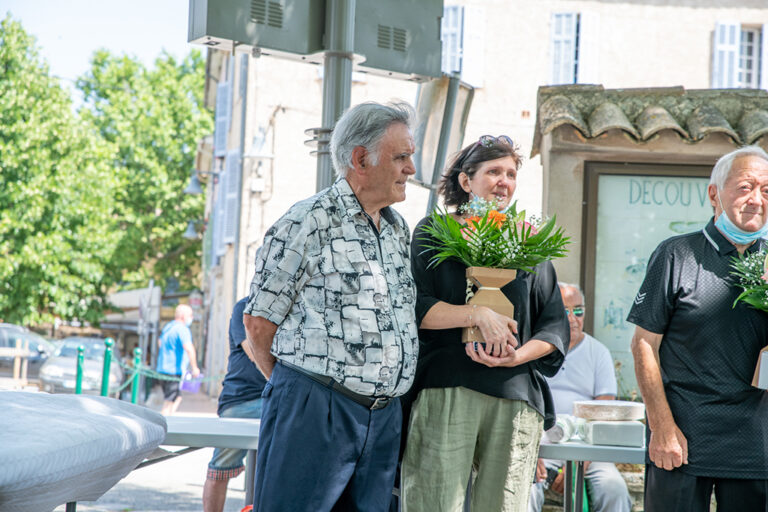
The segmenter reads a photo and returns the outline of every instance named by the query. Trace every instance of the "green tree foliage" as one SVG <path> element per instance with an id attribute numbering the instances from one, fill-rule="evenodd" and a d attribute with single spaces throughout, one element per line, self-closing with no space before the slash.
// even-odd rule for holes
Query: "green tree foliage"
<path id="1" fill-rule="evenodd" d="M 9 322 L 27 324 L 51 320 L 53 316 L 98 320 L 104 307 L 103 299 L 112 281 L 111 259 L 119 241 L 112 216 L 112 205 L 117 183 L 110 164 L 114 150 L 101 136 L 74 114 L 69 94 L 49 74 L 48 67 L 39 56 L 34 41 L 9 15 L 0 22 L 0 319 Z"/>
<path id="2" fill-rule="evenodd" d="M 157 58 L 153 69 L 147 69 L 135 59 L 101 50 L 93 55 L 91 71 L 78 81 L 78 88 L 83 92 L 85 104 L 80 113 L 83 118 L 96 127 L 104 139 L 117 147 L 117 153 L 112 163 L 118 184 L 115 209 L 120 231 L 120 240 L 113 262 L 116 269 L 122 271 L 123 285 L 127 287 L 145 286 L 150 277 L 163 285 L 170 276 L 178 279 L 182 287 L 194 286 L 200 268 L 201 242 L 187 240 L 182 237 L 189 219 L 203 219 L 205 197 L 182 194 L 194 165 L 198 140 L 213 130 L 212 114 L 203 107 L 205 63 L 199 52 L 194 51 L 180 63 L 166 53 Z"/>
<path id="3" fill-rule="evenodd" d="M 203 107 L 204 59 L 196 51 L 180 62 L 164 53 L 149 70 L 134 58 L 114 56 L 103 50 L 94 53 L 91 70 L 76 83 L 84 98 L 83 106 L 75 113 L 68 91 L 52 78 L 31 37 L 9 15 L 0 22 L 0 321 L 28 324 L 50 321 L 54 316 L 98 322 L 107 307 L 105 296 L 118 288 L 146 286 L 150 277 L 162 284 L 173 276 L 184 286 L 194 286 L 200 263 L 201 242 L 185 240 L 182 235 L 189 220 L 203 218 L 203 197 L 183 195 L 195 157 L 198 140 L 212 131 L 212 115 Z"/>

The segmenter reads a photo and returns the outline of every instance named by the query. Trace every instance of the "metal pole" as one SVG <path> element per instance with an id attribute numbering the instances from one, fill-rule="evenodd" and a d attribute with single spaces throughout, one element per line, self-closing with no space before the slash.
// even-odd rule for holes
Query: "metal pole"
<path id="1" fill-rule="evenodd" d="M 104 363 L 103 368 L 101 388 L 101 396 L 108 396 L 109 380 L 110 370 L 112 355 L 112 348 L 114 344 L 114 340 L 111 338 L 107 338 L 105 341 Z"/>
<path id="2" fill-rule="evenodd" d="M 327 0 L 326 5 L 325 33 L 326 47 L 324 61 L 322 128 L 318 138 L 318 153 L 316 190 L 319 191 L 330 186 L 333 182 L 333 168 L 329 150 L 330 132 L 338 119 L 349 106 L 351 98 L 351 82 L 354 46 L 354 25 L 356 0 Z"/>
<path id="3" fill-rule="evenodd" d="M 459 76 L 454 74 L 449 78 L 449 83 L 441 126 L 440 137 L 436 153 L 432 181 L 426 213 L 428 215 L 433 211 L 437 203 L 437 184 L 441 177 L 447 155 L 449 142 L 460 82 Z"/>
<path id="4" fill-rule="evenodd" d="M 13 378 L 15 382 L 21 380 L 21 366 L 22 360 L 24 356 L 22 356 L 22 348 L 21 339 L 17 338 L 15 342 L 15 348 L 13 370 Z"/>
<path id="5" fill-rule="evenodd" d="M 574 510 L 577 512 L 581 512 L 583 507 L 584 487 L 584 461 L 577 461 L 577 470 L 575 487 L 574 491 L 575 493 L 575 497 Z"/>
<path id="6" fill-rule="evenodd" d="M 574 512 L 573 503 L 573 467 L 571 461 L 565 461 L 564 481 L 564 512 Z"/>
<path id="7" fill-rule="evenodd" d="M 29 351 L 29 341 L 24 339 L 22 350 L 22 352 L 26 354 L 21 362 L 21 372 L 20 379 L 23 387 L 27 385 L 28 367 L 30 354 Z M 19 340 L 17 340 L 17 351 L 18 347 Z"/>
<path id="8" fill-rule="evenodd" d="M 141 356 L 142 352 L 140 348 L 134 348 L 134 360 L 133 362 L 134 372 L 132 385 L 131 402 L 136 405 L 138 397 L 140 378 Z"/>
<path id="9" fill-rule="evenodd" d="M 245 486 L 245 504 L 252 504 L 254 500 L 255 475 L 256 459 L 256 450 L 248 450 L 246 457 Z"/>
<path id="10" fill-rule="evenodd" d="M 239 170 L 237 178 L 238 183 L 237 188 L 238 192 L 235 206 L 236 210 L 234 217 L 236 225 L 235 230 L 233 274 L 234 278 L 232 303 L 230 309 L 236 304 L 239 299 L 239 288 L 240 282 L 238 274 L 239 270 L 241 217 L 243 186 L 242 186 L 245 167 L 245 156 L 246 146 L 245 142 L 246 130 L 248 87 L 247 88 L 250 58 L 247 54 L 242 57 L 244 63 L 240 68 L 241 72 L 246 76 L 241 77 L 241 83 L 245 84 L 241 92 L 240 148 L 239 147 L 240 161 Z M 205 360 L 205 340 L 200 340 L 200 350 L 203 361 Z"/>
<path id="11" fill-rule="evenodd" d="M 77 351 L 78 351 L 76 371 L 76 375 L 75 394 L 82 394 L 82 382 L 84 370 L 84 354 L 85 348 L 83 345 L 79 345 Z"/>

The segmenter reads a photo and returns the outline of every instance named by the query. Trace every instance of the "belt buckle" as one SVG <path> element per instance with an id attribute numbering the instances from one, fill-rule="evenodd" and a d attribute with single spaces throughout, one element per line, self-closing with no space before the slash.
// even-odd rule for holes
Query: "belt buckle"
<path id="1" fill-rule="evenodd" d="M 383 408 L 387 406 L 391 398 L 387 397 L 376 397 L 371 405 L 369 409 L 371 410 L 375 410 Z"/>

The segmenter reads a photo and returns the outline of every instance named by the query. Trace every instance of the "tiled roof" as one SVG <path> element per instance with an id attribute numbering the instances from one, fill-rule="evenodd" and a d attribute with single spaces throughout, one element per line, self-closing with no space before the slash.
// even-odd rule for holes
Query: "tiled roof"
<path id="1" fill-rule="evenodd" d="M 718 132 L 726 134 L 738 145 L 751 144 L 768 133 L 768 91 L 747 89 L 718 89 L 686 90 L 682 87 L 627 89 L 605 89 L 599 85 L 540 86 L 538 93 L 537 118 L 531 157 L 539 153 L 542 137 L 562 125 L 569 124 L 576 128 L 586 139 L 595 138 L 612 129 L 622 130 L 638 143 L 646 141 L 663 131 L 670 130 L 678 134 L 683 141 L 690 143 L 702 141 L 708 134 Z"/>

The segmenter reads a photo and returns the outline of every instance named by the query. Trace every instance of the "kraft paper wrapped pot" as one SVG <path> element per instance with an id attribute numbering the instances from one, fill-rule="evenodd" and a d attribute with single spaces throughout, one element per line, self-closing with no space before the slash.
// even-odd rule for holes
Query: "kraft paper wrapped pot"
<path id="1" fill-rule="evenodd" d="M 517 270 L 513 269 L 500 269 L 484 267 L 468 267 L 466 271 L 466 277 L 479 288 L 467 303 L 478 306 L 485 306 L 502 315 L 513 318 L 514 312 L 514 306 L 500 290 L 504 286 L 516 278 Z M 476 327 L 464 327 L 462 331 L 462 342 L 466 343 L 477 342 L 485 342 L 480 330 Z"/>

